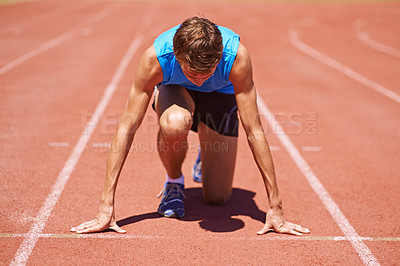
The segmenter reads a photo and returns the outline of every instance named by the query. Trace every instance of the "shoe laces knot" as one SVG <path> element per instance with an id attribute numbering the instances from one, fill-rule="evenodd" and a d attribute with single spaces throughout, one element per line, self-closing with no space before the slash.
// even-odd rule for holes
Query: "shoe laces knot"
<path id="1" fill-rule="evenodd" d="M 157 198 L 160 198 L 167 190 L 167 194 L 165 195 L 165 199 L 168 199 L 170 195 L 171 196 L 178 196 L 182 195 L 186 200 L 186 197 L 183 191 L 180 186 L 180 184 L 176 183 L 168 183 L 160 192 L 157 196 Z"/>

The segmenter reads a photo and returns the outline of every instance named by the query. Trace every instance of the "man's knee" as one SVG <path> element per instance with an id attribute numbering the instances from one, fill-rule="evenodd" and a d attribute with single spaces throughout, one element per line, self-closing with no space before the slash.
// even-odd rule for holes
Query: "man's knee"
<path id="1" fill-rule="evenodd" d="M 170 113 L 163 115 L 160 119 L 160 123 L 159 121 L 161 131 L 163 136 L 168 138 L 172 138 L 186 136 L 189 132 L 190 129 L 192 125 L 192 118 L 190 114 L 189 113 L 181 112 L 168 112 Z"/>
<path id="2" fill-rule="evenodd" d="M 226 203 L 229 199 L 231 195 L 231 191 L 227 192 L 209 193 L 208 193 L 204 191 L 203 194 L 204 199 L 208 205 L 222 205 Z"/>

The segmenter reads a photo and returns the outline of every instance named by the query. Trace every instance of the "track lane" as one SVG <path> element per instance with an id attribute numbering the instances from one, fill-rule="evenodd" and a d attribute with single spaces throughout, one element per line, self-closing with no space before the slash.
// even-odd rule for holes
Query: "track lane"
<path id="1" fill-rule="evenodd" d="M 2 173 L 2 214 L 5 218 L 1 226 L 2 232 L 26 232 L 33 221 L 37 211 L 45 198 L 54 180 L 50 176 L 56 177 L 72 147 L 58 149 L 48 146 L 49 141 L 60 140 L 70 143 L 76 142 L 76 138 L 87 118 L 87 113 L 76 112 L 84 106 L 92 110 L 106 84 L 111 78 L 110 68 L 116 68 L 118 58 L 114 50 L 122 52 L 126 47 L 125 37 L 119 39 L 111 38 L 110 33 L 122 33 L 128 29 L 131 33 L 133 28 L 120 26 L 118 31 L 107 31 L 107 35 L 95 35 L 90 44 L 84 37 L 74 44 L 65 45 L 61 48 L 63 52 L 59 50 L 48 53 L 16 70 L 12 75 L 2 76 L 2 92 L 3 96 L 1 123 L 5 125 L 2 129 L 1 140 L 3 144 L 1 165 Z M 81 94 L 83 89 L 91 92 L 85 98 Z M 93 46 L 93 42 L 103 41 L 103 46 Z M 25 74 L 28 69 L 36 69 L 36 73 Z M 53 79 L 43 79 L 44 76 L 51 76 Z M 75 79 L 70 79 L 73 71 Z M 16 78 L 17 74 L 24 79 Z M 95 64 L 96 60 L 102 64 Z M 76 68 L 78 62 L 80 67 Z"/>
<path id="2" fill-rule="evenodd" d="M 30 208 L 36 200 L 40 201 L 40 196 L 45 194 L 52 181 L 41 176 L 56 175 L 57 169 L 71 148 L 61 149 L 56 150 L 49 146 L 49 142 L 62 140 L 72 143 L 80 129 L 82 125 L 83 116 L 75 112 L 82 106 L 91 106 L 90 99 L 77 96 L 85 86 L 93 91 L 91 99 L 95 101 L 99 85 L 104 84 L 110 79 L 108 72 L 97 78 L 97 85 L 90 76 L 88 71 L 95 60 L 99 60 L 98 50 L 92 48 L 92 53 L 85 53 L 87 62 L 77 61 L 76 55 L 85 50 L 77 51 L 75 46 L 68 45 L 63 47 L 65 52 L 53 51 L 36 60 L 30 62 L 12 73 L 1 78 L 1 102 L 1 117 L 2 129 L 1 140 L 3 149 L 1 165 L 3 172 L 2 187 L 5 197 L 1 198 L 3 206 L 7 206 L 7 210 L 12 210 L 2 225 L 5 231 L 25 230 L 25 226 L 32 223 L 35 211 Z M 114 54 L 107 63 L 111 65 L 115 64 Z M 78 77 L 76 71 L 86 74 Z M 73 72 L 75 79 L 71 81 L 70 76 Z M 85 45 L 84 37 L 79 45 Z M 31 191 L 32 186 L 40 191 Z M 64 113 L 62 120 L 58 112 Z M 81 54 L 79 60 L 84 59 Z M 52 77 L 44 80 L 43 77 Z M 81 68 L 76 68 L 78 63 Z M 26 196 L 21 198 L 22 193 Z"/>
<path id="3" fill-rule="evenodd" d="M 285 74 L 292 80 L 281 86 L 274 84 L 271 90 L 279 88 L 282 95 L 269 93 L 276 99 L 283 98 L 279 106 L 289 114 L 297 112 L 306 113 L 312 108 L 318 115 L 318 134 L 314 136 L 314 141 L 318 140 L 323 149 L 322 154 L 304 154 L 305 158 L 311 162 L 311 166 L 323 180 L 329 190 L 358 232 L 362 234 L 369 233 L 373 230 L 378 234 L 398 235 L 398 228 L 396 224 L 398 209 L 394 204 L 393 197 L 399 193 L 397 182 L 395 178 L 397 170 L 396 155 L 397 151 L 392 143 L 400 143 L 397 134 L 398 126 L 395 122 L 399 109 L 397 104 L 367 91 L 362 86 L 356 85 L 337 74 L 306 59 L 302 60 L 294 53 L 287 52 L 283 58 L 290 57 L 292 63 L 298 63 L 285 70 L 290 70 Z M 334 50 L 329 38 L 317 39 L 320 48 Z M 295 143 L 301 143 L 310 139 L 303 135 L 299 134 L 293 137 Z M 313 32 L 309 31 L 307 41 L 315 41 L 315 28 Z M 390 218 L 383 215 L 387 210 L 391 213 Z M 352 57 L 355 62 L 358 54 L 354 53 Z M 318 31 L 332 32 L 330 28 Z M 342 51 L 338 45 L 336 54 Z M 357 190 L 358 185 L 363 187 L 362 191 Z M 277 72 L 274 68 L 270 68 L 273 74 Z M 334 19 L 326 15 L 327 20 Z M 289 29 L 298 25 L 289 25 Z M 383 257 L 388 259 L 388 252 Z M 311 84 L 313 79 L 318 82 Z M 341 23 L 346 24 L 344 18 Z M 383 66 L 390 67 L 390 63 Z M 366 56 L 360 53 L 361 58 Z M 335 27 L 336 32 L 341 31 Z M 299 76 L 296 72 L 303 74 Z"/>

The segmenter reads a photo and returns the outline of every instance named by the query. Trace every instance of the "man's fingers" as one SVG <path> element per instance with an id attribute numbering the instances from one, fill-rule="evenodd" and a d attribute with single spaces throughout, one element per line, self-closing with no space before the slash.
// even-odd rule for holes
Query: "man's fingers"
<path id="1" fill-rule="evenodd" d="M 304 228 L 304 227 L 299 226 L 295 228 L 296 231 L 306 234 L 310 233 L 310 230 L 308 228 Z"/>
<path id="2" fill-rule="evenodd" d="M 257 234 L 260 235 L 266 234 L 268 232 L 273 231 L 273 229 L 268 229 L 264 230 L 265 229 L 258 231 Z"/>
<path id="3" fill-rule="evenodd" d="M 90 223 L 89 223 L 84 224 L 86 225 L 76 229 L 78 230 L 74 231 L 79 234 L 87 233 L 98 232 L 102 231 L 107 228 L 100 224 L 97 220 L 94 220 Z"/>
<path id="4" fill-rule="evenodd" d="M 102 231 L 102 230 L 99 226 L 95 226 L 93 227 L 89 227 L 85 229 L 79 230 L 76 231 L 76 233 L 80 234 L 89 233 Z"/>
<path id="5" fill-rule="evenodd" d="M 278 233 L 290 234 L 294 235 L 299 236 L 310 233 L 310 230 L 297 224 L 285 221 L 283 217 L 282 213 L 276 215 L 273 211 L 268 211 L 266 217 L 266 221 L 264 226 L 263 229 L 257 232 L 258 235 L 264 234 L 270 231 L 274 231 Z"/>
<path id="6" fill-rule="evenodd" d="M 298 236 L 302 236 L 303 234 L 295 230 L 290 230 L 286 233 Z"/>
<path id="7" fill-rule="evenodd" d="M 75 227 L 71 228 L 71 231 L 75 231 L 85 228 L 86 225 L 91 223 L 93 221 L 87 221 L 89 222 L 85 222 Z"/>
<path id="8" fill-rule="evenodd" d="M 265 224 L 263 228 L 259 231 L 256 233 L 259 235 L 265 234 L 270 231 L 273 231 L 273 228 L 271 224 L 267 223 L 268 224 Z"/>
<path id="9" fill-rule="evenodd" d="M 79 231 L 92 226 L 95 224 L 96 224 L 96 220 L 90 220 L 92 221 L 85 222 L 78 226 L 71 228 L 70 230 L 73 232 Z"/>
<path id="10" fill-rule="evenodd" d="M 114 225 L 109 227 L 109 229 L 111 229 L 117 232 L 118 233 L 122 234 L 126 233 L 126 230 L 125 230 L 121 228 L 116 224 Z"/>
<path id="11" fill-rule="evenodd" d="M 310 233 L 309 229 L 301 226 L 300 225 L 289 222 L 285 222 L 284 226 L 287 228 L 292 229 L 298 232 L 305 233 Z"/>
<path id="12" fill-rule="evenodd" d="M 115 221 L 111 223 L 111 225 L 110 226 L 101 224 L 97 219 L 96 219 L 89 221 L 81 224 L 81 225 L 74 227 L 73 226 L 70 230 L 79 234 L 87 233 L 98 232 L 102 231 L 108 228 L 109 229 L 116 231 L 116 232 L 122 234 L 127 232 L 123 229 L 118 226 Z"/>
<path id="13" fill-rule="evenodd" d="M 296 230 L 289 228 L 288 228 L 283 225 L 283 226 L 280 227 L 275 229 L 277 231 L 275 232 L 286 234 L 290 234 L 300 236 L 303 234 L 301 233 L 296 231 Z"/>
<path id="14" fill-rule="evenodd" d="M 282 233 L 290 234 L 300 236 L 304 235 L 302 234 L 311 232 L 306 228 L 304 228 L 296 224 L 295 224 L 288 222 L 284 222 L 280 227 L 276 229 L 277 232 Z"/>
<path id="15" fill-rule="evenodd" d="M 76 227 L 71 228 L 70 230 L 79 234 L 83 233 L 98 232 L 103 230 L 108 227 L 101 226 L 99 222 L 97 219 L 93 220 L 83 223 L 80 225 Z"/>

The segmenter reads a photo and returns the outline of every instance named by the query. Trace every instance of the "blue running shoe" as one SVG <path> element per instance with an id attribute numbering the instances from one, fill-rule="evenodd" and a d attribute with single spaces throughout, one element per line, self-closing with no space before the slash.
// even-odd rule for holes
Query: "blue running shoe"
<path id="1" fill-rule="evenodd" d="M 157 197 L 162 197 L 161 203 L 158 208 L 158 213 L 162 216 L 170 218 L 172 217 L 177 218 L 182 218 L 185 214 L 185 209 L 183 199 L 185 196 L 183 192 L 184 188 L 183 184 L 167 182 L 163 190 L 159 193 Z"/>
<path id="2" fill-rule="evenodd" d="M 201 151 L 199 147 L 199 151 L 198 156 L 195 162 L 194 166 L 192 170 L 192 174 L 194 182 L 202 183 L 202 173 L 201 166 L 202 168 L 201 155 Z"/>

